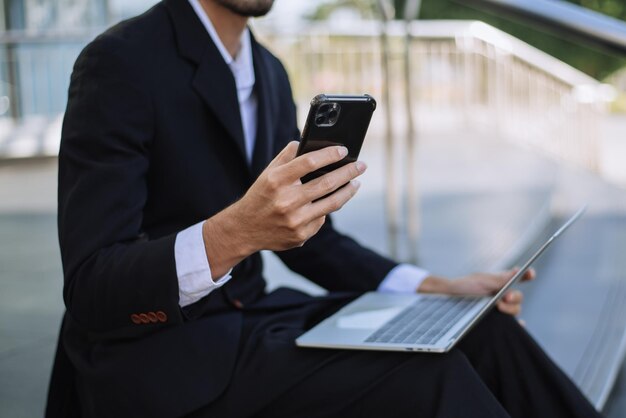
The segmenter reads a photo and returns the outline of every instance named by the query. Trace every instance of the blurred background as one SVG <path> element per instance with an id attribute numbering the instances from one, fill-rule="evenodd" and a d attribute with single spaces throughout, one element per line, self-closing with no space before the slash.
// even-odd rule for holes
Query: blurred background
<path id="1" fill-rule="evenodd" d="M 251 22 L 253 33 L 286 63 L 302 124 L 311 98 L 319 93 L 370 93 L 379 103 L 361 157 L 370 165 L 358 196 L 336 215 L 337 225 L 367 245 L 400 260 L 414 262 L 435 272 L 453 277 L 476 270 L 496 270 L 516 265 L 554 231 L 555 226 L 582 204 L 590 205 L 587 214 L 537 265 L 539 280 L 523 287 L 527 300 L 523 314 L 530 332 L 600 410 L 610 417 L 626 416 L 626 256 L 626 23 L 626 0 L 470 0 L 334 0 L 277 0 L 271 14 Z M 118 21 L 142 13 L 157 2 L 152 0 L 0 0 L 0 417 L 41 417 L 63 308 L 61 267 L 56 233 L 56 159 L 71 70 L 78 53 L 93 37 Z M 286 270 L 272 253 L 264 254 L 270 290 L 288 284 L 319 295 L 325 291 Z"/>

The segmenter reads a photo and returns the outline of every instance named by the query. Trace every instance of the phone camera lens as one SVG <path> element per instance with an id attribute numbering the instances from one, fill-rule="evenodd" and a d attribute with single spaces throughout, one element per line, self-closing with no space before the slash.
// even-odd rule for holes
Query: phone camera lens
<path id="1" fill-rule="evenodd" d="M 316 126 L 323 127 L 329 127 L 334 126 L 337 121 L 340 111 L 340 105 L 337 103 L 324 103 L 319 106 L 315 115 L 315 119 L 314 119 Z"/>

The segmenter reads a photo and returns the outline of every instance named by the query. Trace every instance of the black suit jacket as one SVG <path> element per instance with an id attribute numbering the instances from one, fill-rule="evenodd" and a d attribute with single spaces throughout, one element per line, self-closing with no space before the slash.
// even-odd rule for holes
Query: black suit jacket
<path id="1" fill-rule="evenodd" d="M 90 43 L 77 59 L 71 80 L 59 158 L 59 234 L 65 280 L 64 295 L 66 310 L 48 400 L 48 416 L 67 416 L 79 402 L 83 416 L 175 417 L 207 404 L 226 388 L 236 358 L 242 312 L 265 295 L 261 256 L 255 253 L 234 268 L 231 282 L 188 308 L 180 308 L 174 249 L 176 234 L 184 228 L 208 218 L 243 196 L 256 177 L 287 142 L 298 138 L 295 109 L 286 72 L 280 62 L 253 39 L 252 45 L 258 100 L 258 130 L 252 165 L 246 164 L 243 135 L 234 78 L 187 0 L 166 0 L 140 16 L 113 27 Z M 374 289 L 395 263 L 364 248 L 351 239 L 335 231 L 330 221 L 303 247 L 278 254 L 288 267 L 330 290 L 364 291 Z M 275 306 L 303 303 L 295 291 L 273 301 Z"/>

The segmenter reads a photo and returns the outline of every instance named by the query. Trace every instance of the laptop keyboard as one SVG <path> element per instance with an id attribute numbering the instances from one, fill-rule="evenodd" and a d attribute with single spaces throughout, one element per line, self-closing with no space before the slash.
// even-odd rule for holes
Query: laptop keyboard
<path id="1" fill-rule="evenodd" d="M 482 299 L 478 298 L 463 298 L 425 297 L 416 301 L 383 325 L 367 338 L 364 342 L 373 343 L 414 344 L 433 344 L 454 326 L 460 318 L 464 315 Z"/>

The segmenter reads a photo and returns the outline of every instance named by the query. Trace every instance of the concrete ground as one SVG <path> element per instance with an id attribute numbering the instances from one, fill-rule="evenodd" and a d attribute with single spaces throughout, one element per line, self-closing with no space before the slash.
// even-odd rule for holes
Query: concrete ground
<path id="1" fill-rule="evenodd" d="M 56 236 L 56 160 L 49 159 L 13 164 L 0 164 L 0 417 L 21 418 L 42 416 L 44 402 L 63 306 L 61 294 L 62 286 L 61 264 Z"/>

